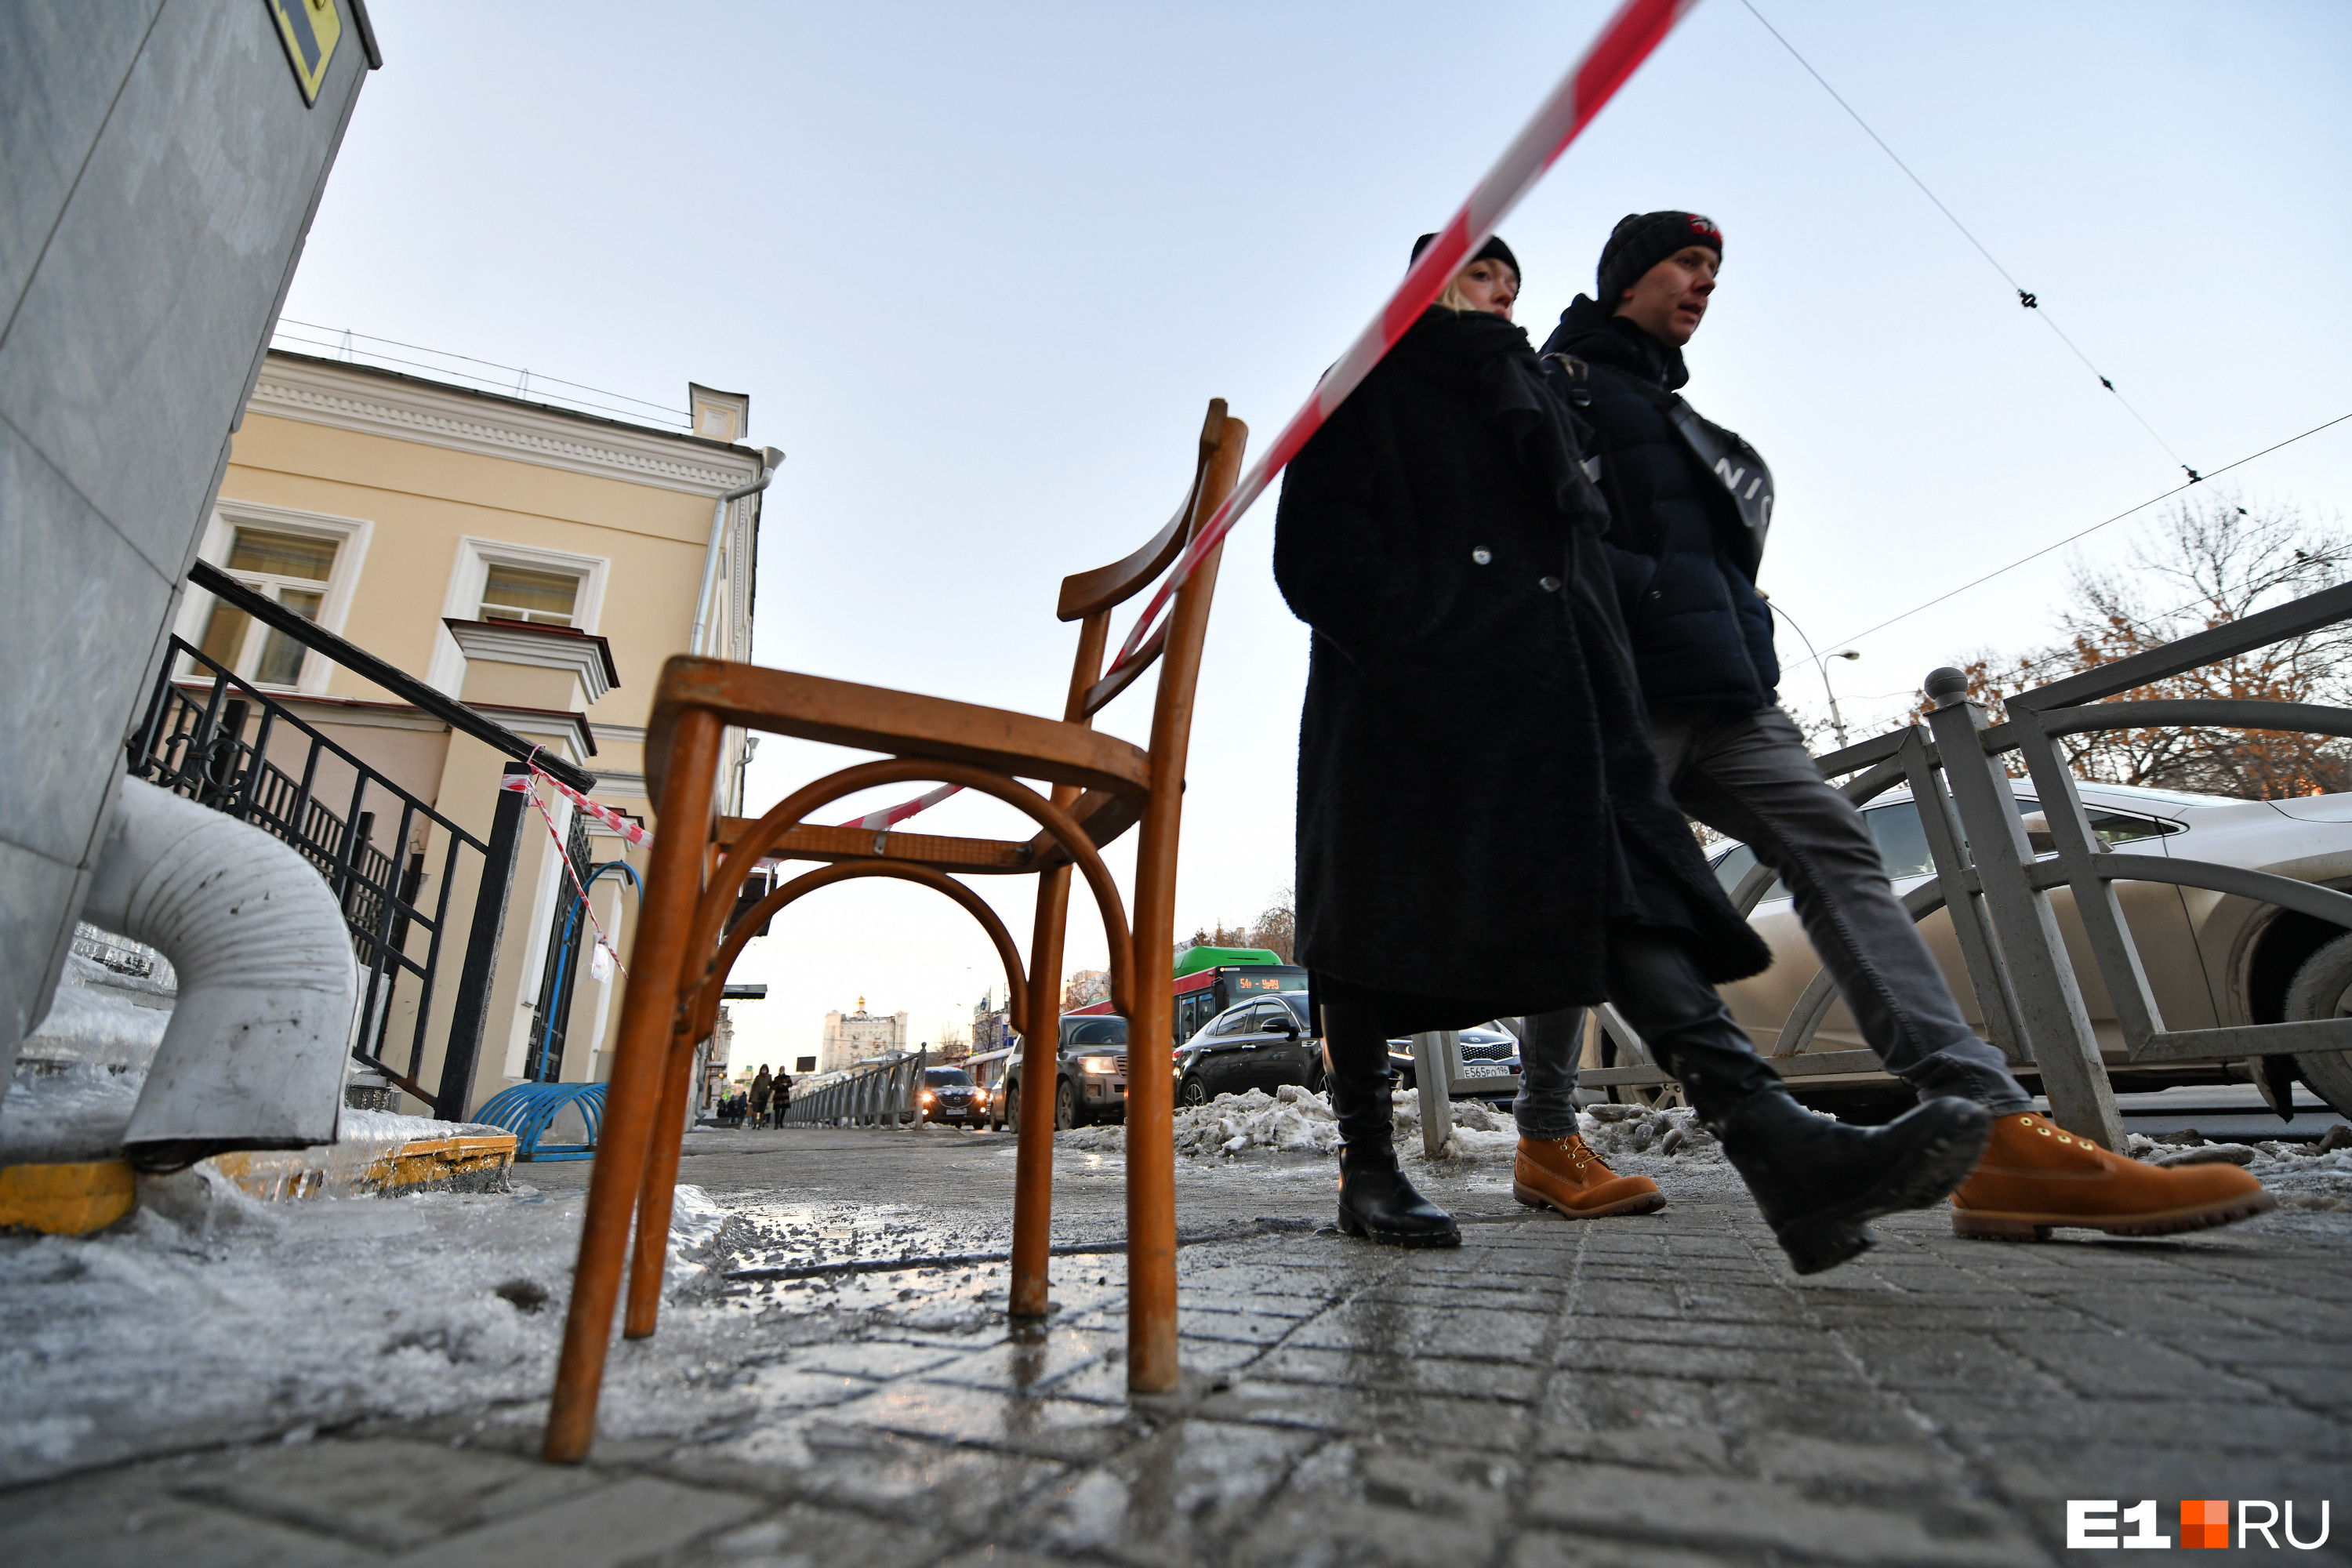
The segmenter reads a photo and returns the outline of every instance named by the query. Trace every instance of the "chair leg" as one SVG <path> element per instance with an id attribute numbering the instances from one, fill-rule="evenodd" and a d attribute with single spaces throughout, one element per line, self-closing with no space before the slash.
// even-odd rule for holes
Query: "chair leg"
<path id="1" fill-rule="evenodd" d="M 1179 1361 L 1172 1131 L 1173 1076 L 1156 1056 L 1172 1038 L 1172 976 L 1166 957 L 1172 946 L 1176 801 L 1171 797 L 1153 801 L 1139 829 L 1131 958 L 1134 1015 L 1129 1023 L 1129 1064 L 1126 1116 L 1129 1321 L 1129 1387 L 1133 1394 L 1168 1393 L 1178 1387 Z"/>
<path id="2" fill-rule="evenodd" d="M 543 1449 L 551 1462 L 580 1462 L 593 1440 L 595 1412 L 629 1232 L 669 1049 L 687 946 L 700 890 L 702 852 L 718 763 L 721 726 L 709 712 L 688 709 L 677 720 L 651 858 L 650 875 L 632 956 L 634 963 L 600 1136 Z"/>
<path id="3" fill-rule="evenodd" d="M 1071 873 L 1067 865 L 1040 874 L 1031 953 L 1031 971 L 1022 1058 L 1021 1118 L 1017 1138 L 1010 1312 L 1014 1317 L 1043 1317 L 1047 1312 L 1053 1144 L 1058 1082 L 1059 981 Z"/>
<path id="4" fill-rule="evenodd" d="M 649 1337 L 656 1330 L 666 1268 L 667 1247 L 694 1057 L 694 1045 L 681 1037 L 673 1040 L 636 1205 L 636 1221 L 624 1317 L 624 1336 L 632 1339 Z"/>

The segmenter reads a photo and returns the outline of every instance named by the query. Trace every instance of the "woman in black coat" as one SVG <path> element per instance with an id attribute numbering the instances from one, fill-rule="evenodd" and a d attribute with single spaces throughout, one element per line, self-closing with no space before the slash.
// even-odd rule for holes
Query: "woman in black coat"
<path id="1" fill-rule="evenodd" d="M 1340 1226 L 1351 1234 L 1415 1246 L 1458 1243 L 1452 1218 L 1420 1196 L 1397 1168 L 1391 1134 L 1387 1039 L 1612 999 L 1724 1140 L 1769 1216 L 1801 1221 L 1811 1253 L 1851 1240 L 1810 1196 L 1780 1217 L 1747 1153 L 1822 1142 L 1806 1122 L 1870 1139 L 1798 1108 L 1710 988 L 1767 968 L 1770 952 L 1730 907 L 1661 781 L 1600 540 L 1607 510 L 1582 465 L 1579 430 L 1508 312 L 1517 285 L 1516 258 L 1496 239 L 1391 350 L 1288 467 L 1276 526 L 1275 574 L 1287 603 L 1315 631 L 1301 729 L 1297 817 L 1297 952 L 1312 972 L 1342 1136 Z M 1880 1143 L 1864 1176 L 1901 1152 Z M 1850 1181 L 1854 1143 L 1831 1176 Z"/>

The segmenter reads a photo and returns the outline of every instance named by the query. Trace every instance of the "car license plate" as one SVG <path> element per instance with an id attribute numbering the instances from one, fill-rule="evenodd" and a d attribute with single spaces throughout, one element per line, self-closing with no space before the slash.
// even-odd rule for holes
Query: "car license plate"
<path id="1" fill-rule="evenodd" d="M 1500 1063 L 1473 1061 L 1463 1064 L 1461 1076 L 1465 1078 L 1487 1078 L 1510 1076 L 1508 1067 Z"/>

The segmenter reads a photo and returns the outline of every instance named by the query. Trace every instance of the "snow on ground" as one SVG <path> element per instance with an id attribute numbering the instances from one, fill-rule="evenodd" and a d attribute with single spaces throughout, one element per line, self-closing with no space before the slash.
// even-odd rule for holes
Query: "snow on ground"
<path id="1" fill-rule="evenodd" d="M 188 1447 L 280 1436 L 298 1441 L 323 1424 L 486 1409 L 514 1420 L 536 1420 L 553 1374 L 583 1207 L 582 1194 L 550 1197 L 520 1182 L 511 1193 L 257 1203 L 219 1179 L 192 1172 L 165 1181 L 128 1221 L 89 1238 L 0 1237 L 0 1485 Z M 803 1293 L 785 1325 L 714 1299 L 729 1211 L 692 1186 L 679 1187 L 662 1330 L 652 1341 L 616 1342 L 607 1376 L 601 1425 L 607 1435 L 687 1435 L 713 1415 L 700 1381 L 708 1365 L 737 1366 L 841 1331 L 842 1314 L 890 1310 L 903 1279 L 893 1275 Z"/>
<path id="2" fill-rule="evenodd" d="M 1174 1117 L 1176 1153 L 1195 1163 L 1215 1165 L 1274 1154 L 1330 1155 L 1340 1143 L 1337 1123 L 1326 1096 L 1286 1084 L 1271 1095 L 1258 1089 L 1219 1097 L 1205 1106 L 1180 1110 Z M 1604 1105 L 1580 1115 L 1580 1128 L 1592 1148 L 1624 1170 L 1654 1174 L 1654 1168 L 1723 1162 L 1719 1146 L 1687 1110 L 1654 1110 L 1630 1106 Z M 1510 1115 L 1473 1100 L 1454 1103 L 1452 1133 L 1437 1165 L 1457 1174 L 1480 1166 L 1511 1163 L 1519 1138 Z M 1393 1096 L 1393 1133 L 1400 1153 L 1408 1163 L 1430 1165 L 1423 1144 L 1419 1100 L 1414 1093 L 1401 1090 Z M 1124 1153 L 1125 1127 L 1107 1124 L 1056 1134 L 1056 1148 L 1102 1153 Z"/>

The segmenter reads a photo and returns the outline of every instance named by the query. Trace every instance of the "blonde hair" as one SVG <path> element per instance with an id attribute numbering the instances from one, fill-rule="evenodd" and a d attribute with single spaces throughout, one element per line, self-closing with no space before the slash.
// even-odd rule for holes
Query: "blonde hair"
<path id="1" fill-rule="evenodd" d="M 1517 269 L 1494 258 L 1475 258 L 1452 278 L 1433 304 L 1458 313 L 1469 312 L 1481 309 L 1470 302 L 1460 289 L 1460 279 L 1470 265 L 1475 265 L 1480 260 L 1486 260 L 1510 270 L 1516 283 L 1518 277 Z"/>

